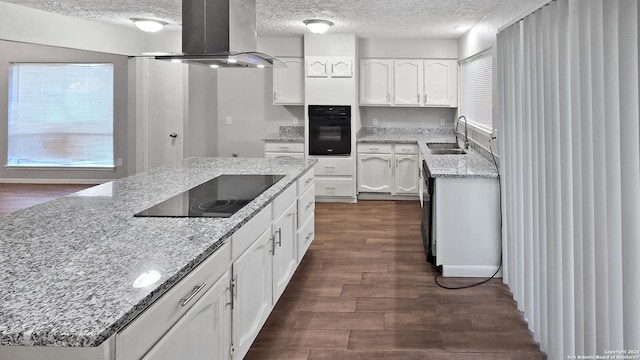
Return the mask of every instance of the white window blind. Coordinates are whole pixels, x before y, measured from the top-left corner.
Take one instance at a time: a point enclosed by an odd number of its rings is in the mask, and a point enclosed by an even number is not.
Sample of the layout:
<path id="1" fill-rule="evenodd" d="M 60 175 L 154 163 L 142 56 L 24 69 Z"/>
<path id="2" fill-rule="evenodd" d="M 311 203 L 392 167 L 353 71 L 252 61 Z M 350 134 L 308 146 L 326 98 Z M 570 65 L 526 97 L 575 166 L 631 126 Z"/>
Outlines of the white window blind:
<path id="1" fill-rule="evenodd" d="M 492 131 L 492 58 L 490 50 L 482 53 L 460 63 L 460 96 L 459 115 L 463 115 L 468 119 L 469 123 L 490 132 Z"/>
<path id="2" fill-rule="evenodd" d="M 113 167 L 113 85 L 114 81 L 113 64 L 35 63 L 13 63 L 10 68 L 8 130 L 8 155 L 7 164 L 11 166 L 46 167 Z"/>

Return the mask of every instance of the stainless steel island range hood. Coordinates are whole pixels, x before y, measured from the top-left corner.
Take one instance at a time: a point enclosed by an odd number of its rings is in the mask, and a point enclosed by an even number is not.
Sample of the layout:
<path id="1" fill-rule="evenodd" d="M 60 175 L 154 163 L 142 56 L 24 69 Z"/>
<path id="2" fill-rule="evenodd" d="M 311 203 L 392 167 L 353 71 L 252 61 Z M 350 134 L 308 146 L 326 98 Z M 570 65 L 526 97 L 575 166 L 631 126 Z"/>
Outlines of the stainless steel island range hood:
<path id="1" fill-rule="evenodd" d="M 286 67 L 282 62 L 272 56 L 256 51 L 256 19 L 255 0 L 182 0 L 182 48 L 183 54 L 156 56 L 155 59 L 186 63 L 189 64 L 193 63 L 218 67 Z"/>

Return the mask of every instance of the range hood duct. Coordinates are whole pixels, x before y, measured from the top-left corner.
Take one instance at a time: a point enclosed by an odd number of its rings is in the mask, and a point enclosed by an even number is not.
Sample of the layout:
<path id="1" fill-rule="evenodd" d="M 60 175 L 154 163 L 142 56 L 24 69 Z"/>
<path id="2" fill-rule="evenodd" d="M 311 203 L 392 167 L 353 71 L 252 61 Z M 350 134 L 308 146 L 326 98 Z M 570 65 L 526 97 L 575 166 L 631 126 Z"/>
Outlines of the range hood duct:
<path id="1" fill-rule="evenodd" d="M 282 62 L 272 56 L 256 51 L 256 19 L 255 0 L 182 0 L 182 48 L 183 54 L 155 56 L 155 59 L 186 63 L 189 64 L 216 65 L 220 67 L 286 67 Z"/>

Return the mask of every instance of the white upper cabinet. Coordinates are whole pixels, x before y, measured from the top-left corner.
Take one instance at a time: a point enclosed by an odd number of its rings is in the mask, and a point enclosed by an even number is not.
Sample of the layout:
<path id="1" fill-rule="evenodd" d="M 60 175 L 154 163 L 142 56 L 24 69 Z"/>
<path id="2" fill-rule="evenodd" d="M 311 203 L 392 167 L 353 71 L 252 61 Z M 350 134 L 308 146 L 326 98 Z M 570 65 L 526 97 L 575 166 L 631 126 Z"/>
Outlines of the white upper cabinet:
<path id="1" fill-rule="evenodd" d="M 457 64 L 456 60 L 424 60 L 424 106 L 457 107 Z"/>
<path id="2" fill-rule="evenodd" d="M 457 107 L 457 60 L 407 59 L 361 59 L 360 64 L 360 105 L 377 105 L 425 107 Z"/>
<path id="3" fill-rule="evenodd" d="M 391 103 L 392 77 L 393 72 L 392 65 L 394 60 L 386 59 L 364 59 L 360 61 L 360 104 L 365 105 L 387 105 Z"/>
<path id="4" fill-rule="evenodd" d="M 286 68 L 273 68 L 273 103 L 279 105 L 304 105 L 304 62 L 303 58 L 279 58 L 286 66 Z"/>
<path id="5" fill-rule="evenodd" d="M 423 74 L 422 76 L 423 68 L 422 60 L 417 60 L 410 59 L 406 60 L 394 60 L 393 75 L 394 73 L 393 92 L 393 105 L 409 105 L 418 106 L 421 102 L 423 90 Z"/>
<path id="6" fill-rule="evenodd" d="M 307 57 L 306 66 L 306 76 L 309 77 L 345 78 L 351 78 L 353 75 L 353 59 L 348 57 Z"/>

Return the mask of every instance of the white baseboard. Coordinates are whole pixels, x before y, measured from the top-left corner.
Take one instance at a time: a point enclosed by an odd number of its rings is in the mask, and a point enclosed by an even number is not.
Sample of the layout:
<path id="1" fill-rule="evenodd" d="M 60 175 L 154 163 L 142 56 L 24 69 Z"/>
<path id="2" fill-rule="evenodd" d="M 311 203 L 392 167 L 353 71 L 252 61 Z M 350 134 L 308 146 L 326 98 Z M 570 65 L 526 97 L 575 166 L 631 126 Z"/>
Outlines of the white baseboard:
<path id="1" fill-rule="evenodd" d="M 11 184 L 73 184 L 92 185 L 96 185 L 112 181 L 115 179 L 48 179 L 18 178 L 0 178 L 0 183 Z"/>
<path id="2" fill-rule="evenodd" d="M 484 266 L 462 265 L 442 265 L 442 277 L 473 277 L 486 278 L 491 276 L 498 270 L 498 266 Z M 496 275 L 496 278 L 502 278 L 502 268 Z"/>

